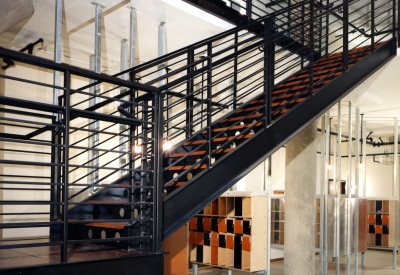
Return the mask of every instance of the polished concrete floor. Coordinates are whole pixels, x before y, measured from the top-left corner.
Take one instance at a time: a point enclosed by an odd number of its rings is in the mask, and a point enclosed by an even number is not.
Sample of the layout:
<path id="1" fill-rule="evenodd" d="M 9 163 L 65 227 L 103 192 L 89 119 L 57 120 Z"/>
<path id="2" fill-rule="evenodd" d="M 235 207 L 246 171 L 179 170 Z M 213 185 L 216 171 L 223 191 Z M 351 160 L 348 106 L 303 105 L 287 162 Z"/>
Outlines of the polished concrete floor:
<path id="1" fill-rule="evenodd" d="M 394 275 L 392 274 L 400 275 L 400 255 L 397 255 L 396 259 L 397 261 L 397 268 L 395 269 L 392 268 L 393 257 L 393 253 L 390 251 L 382 251 L 368 250 L 365 255 L 365 266 L 361 267 L 360 265 L 358 274 L 361 275 Z M 198 274 L 205 275 L 223 275 L 228 274 L 227 269 L 211 268 L 203 267 L 199 266 Z M 271 275 L 283 275 L 283 261 L 271 262 Z M 346 260 L 344 257 L 341 261 L 341 269 L 339 274 L 346 274 L 345 265 Z M 236 270 L 232 270 L 232 275 L 245 275 L 251 273 Z M 328 274 L 336 274 L 335 267 L 333 263 L 329 265 Z M 314 274 L 319 274 L 319 257 L 320 256 L 316 255 L 316 273 Z M 353 266 L 351 266 L 351 270 L 350 274 L 354 274 Z M 361 263 L 361 256 L 358 261 Z M 353 257 L 351 257 L 351 261 L 353 261 Z M 188 274 L 192 274 L 191 272 Z"/>

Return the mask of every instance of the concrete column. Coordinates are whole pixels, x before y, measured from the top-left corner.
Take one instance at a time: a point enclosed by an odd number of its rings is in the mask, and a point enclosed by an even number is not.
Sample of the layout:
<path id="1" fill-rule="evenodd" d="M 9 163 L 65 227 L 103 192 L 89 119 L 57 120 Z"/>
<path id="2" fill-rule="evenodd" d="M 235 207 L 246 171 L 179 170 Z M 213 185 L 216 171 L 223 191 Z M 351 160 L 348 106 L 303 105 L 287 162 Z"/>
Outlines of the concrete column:
<path id="1" fill-rule="evenodd" d="M 61 63 L 61 59 L 62 37 L 62 6 L 63 0 L 56 0 L 55 11 L 55 22 L 54 43 L 54 61 L 57 63 Z M 54 85 L 56 86 L 60 86 L 60 71 L 54 71 L 53 80 Z M 59 89 L 54 88 L 53 91 L 53 103 L 54 105 L 58 105 Z"/>
<path id="2" fill-rule="evenodd" d="M 317 122 L 313 122 L 306 128 L 290 141 L 286 145 L 286 171 L 285 175 L 286 179 L 285 188 L 285 235 L 284 258 L 284 275 L 294 275 L 315 274 L 315 224 L 316 200 L 317 146 Z"/>

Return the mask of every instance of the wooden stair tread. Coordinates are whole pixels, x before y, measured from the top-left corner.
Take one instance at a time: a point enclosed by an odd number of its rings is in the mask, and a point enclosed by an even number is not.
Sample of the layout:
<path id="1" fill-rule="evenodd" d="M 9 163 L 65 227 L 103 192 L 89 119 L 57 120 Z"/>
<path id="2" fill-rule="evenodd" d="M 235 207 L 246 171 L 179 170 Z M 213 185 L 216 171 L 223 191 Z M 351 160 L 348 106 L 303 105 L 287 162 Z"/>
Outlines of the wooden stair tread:
<path id="1" fill-rule="evenodd" d="M 264 122 L 259 122 L 254 125 L 255 124 L 250 124 L 238 125 L 231 127 L 214 128 L 213 127 L 212 132 L 216 133 L 219 132 L 223 132 L 229 129 L 229 131 L 239 130 L 252 127 L 253 126 L 257 127 L 262 125 L 263 123 Z M 204 133 L 203 134 L 207 133 L 207 130 L 206 130 L 202 132 Z"/>
<path id="2" fill-rule="evenodd" d="M 120 201 L 116 200 L 89 200 L 86 202 L 90 203 L 99 204 L 105 203 L 103 204 L 107 204 L 124 205 L 129 205 L 129 201 L 127 200 L 118 200 Z"/>
<path id="3" fill-rule="evenodd" d="M 167 170 L 172 171 L 177 171 L 186 170 L 190 169 L 192 165 L 186 165 L 184 166 L 173 166 L 167 169 Z M 192 167 L 192 171 L 194 169 L 198 170 L 196 169 L 206 169 L 207 167 L 207 165 L 203 164 L 201 165 L 196 165 Z"/>
<path id="4" fill-rule="evenodd" d="M 86 220 L 69 219 L 68 222 L 68 223 L 72 224 L 76 224 L 78 220 L 80 224 L 87 226 L 97 227 L 102 228 L 115 229 L 120 230 L 125 228 L 125 226 L 129 223 L 125 222 L 102 222 L 88 221 L 83 223 L 81 222 Z"/>
<path id="5" fill-rule="evenodd" d="M 201 140 L 189 141 L 183 144 L 186 146 L 191 145 L 198 145 L 203 144 L 207 142 L 208 141 L 203 139 Z M 225 137 L 215 138 L 211 140 L 214 142 L 225 142 L 231 140 L 235 138 L 235 136 L 227 136 L 229 137 Z M 252 134 L 245 134 L 247 135 L 242 135 L 236 136 L 236 139 L 240 140 L 241 139 L 247 139 L 254 135 Z"/>
<path id="6" fill-rule="evenodd" d="M 236 110 L 235 113 L 238 113 L 236 114 L 243 112 L 249 112 L 257 110 L 257 109 L 261 109 L 262 106 L 260 105 L 261 106 L 256 106 L 240 109 Z"/>
<path id="7" fill-rule="evenodd" d="M 258 118 L 262 116 L 262 114 L 260 113 L 256 114 L 254 114 L 247 117 L 245 116 L 234 117 L 221 120 L 220 123 L 223 123 L 235 121 L 239 121 L 245 119 L 249 119 Z"/>
<path id="8" fill-rule="evenodd" d="M 273 102 L 272 105 L 272 107 L 277 107 L 287 104 L 299 103 L 305 100 L 307 98 L 298 98 L 292 101 L 294 102 L 291 102 L 291 100 L 286 100 L 277 102 Z"/>
<path id="9" fill-rule="evenodd" d="M 176 153 L 169 156 L 165 156 L 168 158 L 175 158 L 187 156 L 196 156 L 205 155 L 206 153 L 205 149 L 200 151 L 195 151 L 190 153 L 188 152 Z M 223 153 L 227 153 L 231 151 L 233 149 L 231 148 L 228 148 L 224 149 L 218 149 L 213 151 L 212 153 L 218 154 Z"/>

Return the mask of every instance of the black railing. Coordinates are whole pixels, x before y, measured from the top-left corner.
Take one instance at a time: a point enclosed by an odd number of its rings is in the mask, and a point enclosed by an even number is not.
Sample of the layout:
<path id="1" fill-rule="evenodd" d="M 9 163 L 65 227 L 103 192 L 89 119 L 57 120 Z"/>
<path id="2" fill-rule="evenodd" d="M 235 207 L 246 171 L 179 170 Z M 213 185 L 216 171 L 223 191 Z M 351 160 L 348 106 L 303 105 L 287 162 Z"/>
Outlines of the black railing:
<path id="1" fill-rule="evenodd" d="M 0 229 L 43 227 L 50 231 L 49 239 L 0 245 L 0 249 L 39 246 L 60 246 L 60 262 L 67 262 L 67 245 L 85 243 L 117 243 L 152 253 L 160 251 L 162 239 L 162 205 L 163 191 L 177 182 L 189 180 L 193 177 L 195 168 L 210 169 L 218 159 L 218 150 L 235 148 L 243 137 L 253 135 L 260 126 L 266 128 L 280 120 L 293 102 L 311 97 L 329 76 L 345 73 L 349 65 L 367 52 L 374 51 L 375 44 L 395 35 L 395 1 L 329 1 L 289 3 L 277 1 L 271 5 L 253 0 L 245 2 L 248 8 L 250 3 L 254 14 L 258 2 L 268 9 L 246 25 L 230 30 L 176 51 L 113 76 L 109 76 L 0 48 L 0 57 L 35 66 L 26 70 L 59 70 L 64 78 L 64 84 L 59 87 L 44 81 L 0 74 L 9 83 L 5 87 L 13 92 L 0 97 L 0 102 L 3 106 L 0 131 L 3 192 L 7 192 L 7 198 L 0 201 L 2 208 Z M 79 207 L 115 206 L 116 203 L 92 201 L 99 193 L 128 190 L 124 205 L 127 213 L 116 218 L 107 216 L 78 219 L 72 214 Z M 129 227 L 129 233 L 126 237 L 92 235 L 70 236 L 69 225 L 87 225 L 91 223 L 110 224 L 121 221 Z M 199 136 L 207 142 L 195 145 L 181 157 L 163 166 L 163 142 L 170 141 L 175 148 Z M 215 132 L 213 127 L 239 108 L 250 106 L 252 100 L 260 100 L 261 105 L 228 126 Z M 164 172 L 198 150 L 203 150 L 207 153 L 181 172 L 168 178 Z M 287 78 L 305 69 L 309 72 L 307 77 L 299 78 L 297 85 L 277 94 L 273 93 Z M 38 200 L 33 196 L 25 200 L 15 199 L 23 191 L 40 192 L 44 199 Z M 252 122 L 230 139 L 219 140 L 251 118 Z M 35 210 L 11 210 L 7 205 L 32 205 Z M 320 58 L 334 54 L 346 62 L 338 64 Z M 361 46 L 370 46 L 349 57 L 348 52 Z M 8 216 L 18 216 L 26 221 L 20 223 L 13 222 Z M 131 82 L 117 78 L 129 72 Z M 61 91 L 55 102 L 52 96 L 54 88 Z M 30 223 L 25 216 L 42 215 Z M 275 103 L 286 97 L 290 98 L 287 102 Z M 351 32 L 355 25 L 361 31 Z M 135 151 L 132 146 L 139 146 L 141 151 Z M 25 93 L 33 89 L 37 92 Z M 120 162 L 121 157 L 128 161 Z"/>

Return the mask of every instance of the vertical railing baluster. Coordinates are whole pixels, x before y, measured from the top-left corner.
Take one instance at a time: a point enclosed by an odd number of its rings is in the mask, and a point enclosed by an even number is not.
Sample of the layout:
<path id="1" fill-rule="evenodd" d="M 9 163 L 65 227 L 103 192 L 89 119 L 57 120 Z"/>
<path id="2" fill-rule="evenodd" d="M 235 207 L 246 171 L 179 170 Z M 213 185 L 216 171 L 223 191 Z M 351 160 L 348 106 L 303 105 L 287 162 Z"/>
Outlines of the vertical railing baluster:
<path id="1" fill-rule="evenodd" d="M 63 174 L 62 204 L 63 205 L 62 214 L 62 236 L 61 259 L 61 263 L 67 263 L 68 259 L 68 196 L 68 188 L 69 164 L 69 134 L 70 112 L 70 93 L 71 73 L 67 70 L 64 74 L 64 106 L 65 110 L 64 117 L 63 150 L 63 163 L 64 163 L 62 175 Z"/>
<path id="2" fill-rule="evenodd" d="M 348 69 L 348 36 L 349 30 L 348 19 L 349 21 L 348 14 L 348 10 L 349 12 L 348 4 L 349 6 L 348 0 L 344 0 L 343 3 L 343 73 L 345 73 Z"/>
<path id="3" fill-rule="evenodd" d="M 290 26 L 289 22 L 291 21 L 291 7 L 290 9 L 291 5 L 291 0 L 288 0 L 288 7 L 287 18 L 287 22 L 286 22 L 288 27 L 290 27 Z M 290 31 L 288 34 L 288 37 L 290 37 Z"/>
<path id="4" fill-rule="evenodd" d="M 330 13 L 326 13 L 326 19 L 325 28 L 326 44 L 326 50 L 325 54 L 328 55 L 329 51 L 329 19 Z M 327 4 L 329 7 L 330 1 L 330 0 L 327 0 Z"/>
<path id="5" fill-rule="evenodd" d="M 375 36 L 375 0 L 371 0 L 371 52 L 374 52 Z"/>
<path id="6" fill-rule="evenodd" d="M 397 23 L 398 23 L 397 27 L 398 33 L 397 31 L 398 43 L 398 47 L 400 47 L 400 2 L 397 6 Z M 396 5 L 394 5 L 394 10 L 396 9 Z M 394 3 L 396 3 L 396 0 L 393 0 Z"/>
<path id="7" fill-rule="evenodd" d="M 163 232 L 162 224 L 163 218 L 162 214 L 163 212 L 162 206 L 163 192 L 163 140 L 164 123 L 163 121 L 164 107 L 164 94 L 158 93 L 154 93 L 153 100 L 153 129 L 154 133 L 153 138 L 153 149 L 154 147 L 153 162 L 154 167 L 153 174 L 153 232 L 152 253 L 161 251 L 162 246 Z"/>
<path id="8" fill-rule="evenodd" d="M 321 55 L 322 51 L 322 18 L 324 17 L 320 16 L 318 18 L 319 25 L 318 23 L 319 29 L 318 31 L 319 35 L 318 39 L 319 43 L 319 47 L 318 51 Z M 320 7 L 324 5 L 323 4 L 322 0 L 320 0 L 319 2 L 320 6 L 319 4 Z M 319 7 L 318 9 L 318 14 L 322 13 L 321 12 L 321 10 Z"/>
<path id="9" fill-rule="evenodd" d="M 309 61 L 310 65 L 309 82 L 309 96 L 311 97 L 313 94 L 314 82 L 313 84 L 314 76 L 314 1 L 310 1 L 309 3 L 310 7 L 309 22 L 310 22 L 309 29 Z"/>
<path id="10" fill-rule="evenodd" d="M 129 154 L 129 165 L 128 163 L 129 172 L 127 173 L 129 176 L 129 184 L 131 188 L 130 191 L 131 191 L 130 200 L 131 205 L 130 206 L 130 216 L 131 220 L 136 218 L 135 213 L 135 205 L 131 203 L 133 203 L 135 199 L 135 197 L 134 199 L 135 193 L 133 188 L 134 184 L 134 173 L 135 165 L 134 163 L 135 155 L 131 154 Z M 129 109 L 129 112 L 136 117 L 136 112 L 137 106 L 136 109 L 134 103 L 135 101 L 135 95 L 136 91 L 130 87 L 130 91 L 129 100 L 131 103 L 131 105 Z M 130 126 L 129 129 L 130 141 L 126 148 L 132 148 L 129 146 L 134 146 L 139 145 L 133 137 L 135 136 L 136 128 L 139 126 Z M 134 70 L 130 70 L 129 74 L 129 78 L 131 82 L 136 82 Z"/>
<path id="11" fill-rule="evenodd" d="M 237 106 L 237 74 L 238 58 L 237 54 L 238 46 L 238 32 L 235 32 L 235 47 L 234 52 L 235 50 L 234 67 L 233 83 L 232 93 L 232 97 L 233 103 L 232 101 L 233 110 L 236 110 Z"/>
<path id="12" fill-rule="evenodd" d="M 193 100 L 194 84 L 194 80 L 195 79 L 191 78 L 187 81 L 187 93 L 188 97 L 186 101 L 186 138 L 188 138 L 192 135 L 193 131 Z M 187 65 L 192 64 L 194 61 L 194 49 L 195 48 L 191 47 L 188 49 L 187 56 Z M 188 75 L 195 70 L 193 67 L 188 67 L 187 72 Z"/>
<path id="13" fill-rule="evenodd" d="M 207 152 L 208 158 L 207 167 L 210 168 L 211 166 L 211 162 L 212 140 L 212 108 L 211 110 L 212 104 L 211 106 L 212 98 L 212 42 L 207 43 L 207 68 L 208 66 L 207 75 L 207 143 L 208 141 Z"/>
<path id="14" fill-rule="evenodd" d="M 304 45 L 305 45 L 305 24 L 303 24 L 305 23 L 301 24 L 302 31 L 301 32 L 301 44 Z M 301 61 L 301 69 L 305 68 L 304 67 L 304 55 L 303 57 L 301 53 L 300 55 Z M 301 8 L 302 10 L 302 15 L 306 14 L 305 13 L 305 5 L 303 4 Z"/>
<path id="15" fill-rule="evenodd" d="M 392 31 L 393 29 L 392 36 L 393 38 L 396 37 L 396 0 L 392 0 L 392 21 L 393 19 L 392 24 Z"/>
<path id="16" fill-rule="evenodd" d="M 248 19 L 248 22 L 250 22 L 252 18 L 252 0 L 247 0 L 246 5 L 246 15 Z"/>
<path id="17" fill-rule="evenodd" d="M 148 150 L 148 137 L 149 133 L 148 132 L 150 125 L 146 123 L 149 121 L 149 101 L 144 99 L 142 107 L 142 119 L 144 122 L 142 125 L 141 138 L 140 145 L 138 141 L 136 146 L 141 146 L 140 165 L 140 170 L 144 171 L 149 169 L 148 164 L 147 158 Z M 147 190 L 140 188 L 140 210 L 138 214 L 141 220 L 140 224 L 140 228 L 141 236 L 146 230 L 146 223 L 141 222 L 146 218 L 146 210 L 145 203 L 147 199 Z M 147 174 L 139 173 L 141 174 L 140 179 L 140 186 L 143 187 L 147 185 Z M 143 250 L 145 249 L 145 241 L 140 239 L 140 249 Z M 132 194 L 132 203 L 134 198 L 134 194 Z M 132 180 L 134 181 L 134 177 Z"/>
<path id="18" fill-rule="evenodd" d="M 264 20 L 264 81 L 264 103 L 265 125 L 266 128 L 271 122 L 271 112 L 272 104 L 271 99 L 272 89 L 274 78 L 274 53 L 275 55 L 274 43 L 272 37 L 273 30 L 274 26 L 274 21 L 273 17 L 269 17 Z"/>

